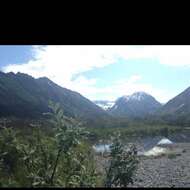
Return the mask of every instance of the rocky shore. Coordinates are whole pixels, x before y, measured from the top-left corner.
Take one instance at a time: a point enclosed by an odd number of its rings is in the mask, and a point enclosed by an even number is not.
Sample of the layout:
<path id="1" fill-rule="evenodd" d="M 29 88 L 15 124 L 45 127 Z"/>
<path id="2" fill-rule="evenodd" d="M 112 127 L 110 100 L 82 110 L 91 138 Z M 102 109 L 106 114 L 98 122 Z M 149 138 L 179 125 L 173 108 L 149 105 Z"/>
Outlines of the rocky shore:
<path id="1" fill-rule="evenodd" d="M 168 148 L 168 152 L 155 156 L 139 156 L 139 161 L 138 168 L 133 178 L 134 180 L 134 184 L 129 185 L 129 187 L 190 187 L 190 143 L 176 143 L 171 146 L 164 148 Z M 99 155 L 97 158 L 97 164 L 100 172 L 104 175 L 105 173 L 104 168 L 106 164 L 107 160 L 107 158 Z"/>
<path id="2" fill-rule="evenodd" d="M 129 186 L 134 187 L 190 187 L 190 143 L 177 143 L 168 154 L 164 154 L 159 156 L 153 156 L 147 157 L 143 156 L 139 157 L 139 162 L 138 169 L 134 177 L 134 184 Z"/>

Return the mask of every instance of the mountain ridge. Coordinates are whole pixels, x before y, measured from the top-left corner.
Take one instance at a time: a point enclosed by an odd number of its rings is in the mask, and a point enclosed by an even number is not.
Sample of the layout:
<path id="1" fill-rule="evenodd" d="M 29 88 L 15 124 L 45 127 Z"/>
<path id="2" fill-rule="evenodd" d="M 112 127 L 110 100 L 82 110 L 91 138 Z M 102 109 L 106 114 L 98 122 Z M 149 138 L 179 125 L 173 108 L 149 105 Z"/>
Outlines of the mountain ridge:
<path id="1" fill-rule="evenodd" d="M 179 124 L 188 125 L 190 122 L 190 86 L 183 91 L 177 95 L 173 98 L 169 100 L 166 104 L 161 107 L 156 114 L 156 115 L 161 117 L 165 120 L 169 122 L 171 122 Z"/>
<path id="2" fill-rule="evenodd" d="M 135 118 L 145 118 L 150 120 L 160 118 L 169 122 L 178 124 L 185 123 L 190 123 L 190 101 L 190 87 L 189 87 L 163 105 L 154 98 L 154 97 L 147 93 L 142 91 L 120 97 L 116 101 L 100 100 L 91 101 L 83 96 L 79 93 L 60 86 L 46 77 L 35 78 L 27 74 L 18 72 L 16 74 L 12 72 L 6 73 L 0 71 L 0 116 L 5 117 L 3 116 L 30 117 L 41 117 L 44 112 L 50 111 L 48 107 L 48 101 L 51 100 L 60 104 L 67 116 L 74 117 L 86 121 L 91 125 L 95 123 L 101 123 L 100 126 L 106 125 L 106 122 L 114 124 L 114 118 L 125 118 L 128 120 Z"/>
<path id="3" fill-rule="evenodd" d="M 82 119 L 91 121 L 95 122 L 97 119 L 101 120 L 109 117 L 109 114 L 100 108 L 95 104 L 83 96 L 79 93 L 65 88 L 58 85 L 46 77 L 41 77 L 36 79 L 31 76 L 27 74 L 21 73 L 19 72 L 15 74 L 14 72 L 6 73 L 0 72 L 0 105 L 1 109 L 0 112 L 0 116 L 13 115 L 19 117 L 35 117 L 42 116 L 42 113 L 49 111 L 48 105 L 48 101 L 51 100 L 55 102 L 59 102 L 64 111 L 66 115 L 73 117 L 77 117 Z"/>

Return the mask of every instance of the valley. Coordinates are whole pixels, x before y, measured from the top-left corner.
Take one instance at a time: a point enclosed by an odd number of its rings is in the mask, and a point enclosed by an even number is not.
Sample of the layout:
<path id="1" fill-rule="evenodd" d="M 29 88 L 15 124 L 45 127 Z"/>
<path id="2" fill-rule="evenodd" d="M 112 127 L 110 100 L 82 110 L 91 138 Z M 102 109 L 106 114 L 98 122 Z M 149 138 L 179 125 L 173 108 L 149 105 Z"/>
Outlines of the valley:
<path id="1" fill-rule="evenodd" d="M 188 158 L 190 154 L 190 132 L 189 128 L 190 92 L 189 88 L 166 103 L 162 104 L 149 94 L 141 91 L 129 95 L 125 95 L 116 99 L 116 101 L 102 100 L 91 101 L 77 92 L 62 87 L 45 77 L 41 77 L 36 79 L 29 75 L 22 73 L 6 73 L 0 72 L 0 153 L 2 156 L 0 159 L 0 177 L 2 177 L 0 184 L 3 187 L 17 186 L 40 187 L 64 186 L 75 187 L 81 186 L 86 187 L 101 187 L 106 185 L 110 179 L 106 169 L 114 158 L 110 156 L 109 149 L 111 145 L 122 147 L 123 155 L 128 154 L 125 161 L 131 163 L 130 159 L 134 160 L 134 175 L 129 176 L 134 183 L 129 182 L 128 187 L 185 187 L 189 186 L 189 178 L 190 170 L 188 162 Z M 170 148 L 162 148 L 158 146 L 158 142 L 164 139 L 173 143 Z M 128 151 L 131 144 L 135 146 L 136 150 L 131 156 Z M 55 170 L 52 169 L 58 165 L 57 176 L 52 182 Z M 115 144 L 113 138 L 115 138 L 117 131 L 120 135 Z M 74 181 L 77 179 L 68 177 L 78 175 L 81 181 Z M 55 162 L 56 156 L 60 159 L 60 163 Z M 22 171 L 18 164 L 24 164 Z M 62 175 L 62 167 L 67 168 Z M 28 174 L 26 178 L 20 178 L 26 173 Z M 27 158 L 33 159 L 32 164 Z M 70 171 L 73 165 L 77 167 Z M 38 167 L 41 168 L 42 172 L 38 171 Z M 40 148 L 34 148 L 37 144 Z M 37 177 L 31 176 L 35 173 Z M 50 173 L 53 177 L 50 180 Z M 85 158 L 80 156 L 85 154 Z M 78 165 L 81 161 L 83 165 Z M 9 180 L 11 184 L 7 185 Z M 33 164 L 33 168 L 29 167 Z M 90 176 L 89 180 L 86 176 Z"/>

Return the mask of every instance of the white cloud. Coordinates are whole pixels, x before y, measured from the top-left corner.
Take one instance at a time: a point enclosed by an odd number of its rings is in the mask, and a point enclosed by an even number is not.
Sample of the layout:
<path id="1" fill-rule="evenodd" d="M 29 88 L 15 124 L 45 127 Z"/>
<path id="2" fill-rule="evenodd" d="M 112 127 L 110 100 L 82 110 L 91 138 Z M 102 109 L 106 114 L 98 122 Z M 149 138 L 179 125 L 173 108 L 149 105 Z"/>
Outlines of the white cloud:
<path id="1" fill-rule="evenodd" d="M 143 91 L 150 94 L 151 95 L 157 99 L 158 101 L 163 102 L 163 103 L 168 101 L 169 99 L 174 97 L 175 95 L 171 92 L 168 90 L 160 89 L 152 85 L 153 84 L 145 83 L 141 82 L 140 80 L 142 77 L 137 78 L 138 77 L 136 76 L 130 76 L 132 77 L 127 80 L 122 82 L 121 81 L 120 85 L 116 85 L 115 88 L 116 91 L 120 92 L 120 95 L 125 94 L 125 95 L 129 95 L 135 92 L 139 91 Z M 137 79 L 135 80 L 134 80 L 135 78 Z"/>
<path id="2" fill-rule="evenodd" d="M 67 87 L 70 86 L 72 77 L 76 74 L 93 69 L 94 68 L 103 67 L 109 64 L 113 64 L 116 59 L 113 53 L 108 51 L 106 47 L 98 49 L 96 46 L 49 46 L 43 47 L 35 46 L 33 51 L 34 59 L 29 61 L 29 62 L 18 65 L 19 64 L 12 64 L 7 66 L 2 69 L 6 72 L 12 71 L 16 72 L 20 71 L 21 72 L 27 73 L 37 78 L 38 77 L 46 76 L 58 83 Z"/>
<path id="3" fill-rule="evenodd" d="M 172 66 L 190 66 L 190 46 L 178 46 L 167 45 L 163 46 L 125 46 L 118 51 L 118 55 L 124 59 L 128 60 L 131 59 L 154 59 L 158 61 L 161 64 Z"/>
<path id="4" fill-rule="evenodd" d="M 162 103 L 168 102 L 167 101 L 171 98 L 173 98 L 176 94 L 173 93 L 168 90 L 165 90 L 157 88 L 150 84 L 146 83 L 142 83 L 140 79 L 143 77 L 139 75 L 132 75 L 132 76 L 127 79 L 126 79 L 115 81 L 115 83 L 110 86 L 103 88 L 95 89 L 97 88 L 93 87 L 93 91 L 100 95 L 102 98 L 103 99 L 115 100 L 115 99 L 124 95 L 130 95 L 135 92 L 139 91 L 143 91 L 147 93 L 148 93 L 154 97 L 159 101 Z M 93 96 L 94 98 L 94 94 L 92 94 Z"/>
<path id="5" fill-rule="evenodd" d="M 138 82 L 142 76 L 133 76 L 129 79 L 120 81 L 116 81 L 114 85 L 103 88 L 97 88 L 96 85 L 98 79 L 89 79 L 81 75 L 82 72 L 88 71 L 94 68 L 100 68 L 117 62 L 118 58 L 122 58 L 126 60 L 135 59 L 152 59 L 156 60 L 161 64 L 172 66 L 190 66 L 190 46 L 33 46 L 33 54 L 34 58 L 26 63 L 16 64 L 11 64 L 3 68 L 3 72 L 11 72 L 9 71 L 27 73 L 31 75 L 35 78 L 45 76 L 62 86 L 79 92 L 89 98 L 94 99 L 98 94 L 106 97 L 112 99 L 120 95 L 122 95 L 136 91 L 146 91 L 156 97 L 161 101 L 165 101 L 169 99 L 171 94 L 162 90 L 157 89 L 150 84 L 145 84 Z M 74 80 L 71 80 L 76 74 L 80 75 Z"/>

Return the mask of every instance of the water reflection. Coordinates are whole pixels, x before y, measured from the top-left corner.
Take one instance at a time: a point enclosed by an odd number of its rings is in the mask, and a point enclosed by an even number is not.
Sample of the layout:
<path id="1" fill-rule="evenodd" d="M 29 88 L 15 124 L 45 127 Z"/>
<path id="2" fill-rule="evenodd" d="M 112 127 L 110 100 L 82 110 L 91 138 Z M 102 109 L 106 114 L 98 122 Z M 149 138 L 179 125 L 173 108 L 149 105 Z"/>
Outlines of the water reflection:
<path id="1" fill-rule="evenodd" d="M 140 155 L 150 156 L 153 155 L 155 156 L 163 153 L 166 152 L 166 147 L 160 147 L 163 146 L 168 146 L 173 144 L 173 142 L 167 138 L 163 137 L 157 137 L 153 138 L 147 138 L 140 141 L 142 142 L 132 142 L 136 145 L 137 149 L 137 154 Z M 93 145 L 93 149 L 94 149 L 96 153 L 105 153 L 110 151 L 110 145 L 112 144 L 102 144 L 104 143 L 100 144 Z M 127 148 L 130 143 L 126 143 L 126 150 Z"/>

